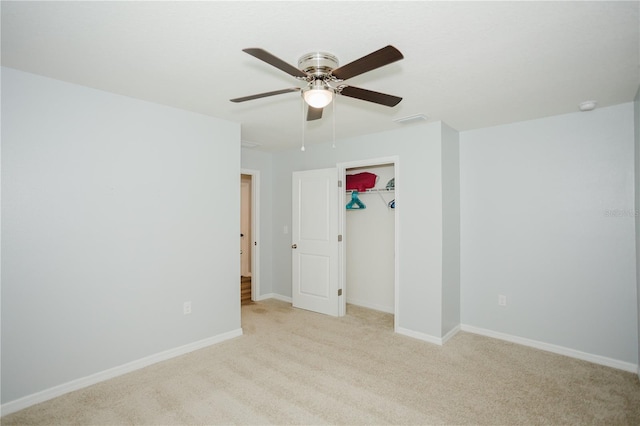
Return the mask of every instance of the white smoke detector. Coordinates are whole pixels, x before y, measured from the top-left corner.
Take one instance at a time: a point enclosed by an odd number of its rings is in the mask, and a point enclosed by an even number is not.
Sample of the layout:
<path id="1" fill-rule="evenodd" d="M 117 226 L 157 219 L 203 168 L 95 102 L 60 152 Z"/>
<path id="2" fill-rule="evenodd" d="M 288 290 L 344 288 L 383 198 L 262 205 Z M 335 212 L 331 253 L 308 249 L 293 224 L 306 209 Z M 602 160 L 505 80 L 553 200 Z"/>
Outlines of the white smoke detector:
<path id="1" fill-rule="evenodd" d="M 587 111 L 591 111 L 595 109 L 597 105 L 597 101 L 593 100 L 590 100 L 579 103 L 579 107 L 580 111 L 586 112 Z"/>

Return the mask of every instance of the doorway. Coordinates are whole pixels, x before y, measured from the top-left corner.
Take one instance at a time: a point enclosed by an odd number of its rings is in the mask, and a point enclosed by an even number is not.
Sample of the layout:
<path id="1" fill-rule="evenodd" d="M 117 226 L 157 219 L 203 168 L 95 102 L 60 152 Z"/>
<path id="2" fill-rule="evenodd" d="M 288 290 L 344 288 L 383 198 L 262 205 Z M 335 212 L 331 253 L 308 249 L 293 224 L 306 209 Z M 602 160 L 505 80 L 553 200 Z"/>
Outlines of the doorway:
<path id="1" fill-rule="evenodd" d="M 241 170 L 240 189 L 240 294 L 241 304 L 247 304 L 251 303 L 257 299 L 259 294 L 259 248 L 258 244 L 259 228 L 259 170 Z"/>
<path id="2" fill-rule="evenodd" d="M 397 177 L 400 163 L 396 156 L 375 159 L 338 164 L 339 174 L 344 179 L 345 185 L 344 204 L 341 209 L 340 220 L 340 227 L 345 243 L 342 247 L 341 260 L 341 286 L 346 296 L 343 304 L 346 314 L 346 304 L 372 309 L 394 315 L 394 331 L 397 327 L 399 315 L 398 302 L 399 285 L 398 262 L 398 215 L 399 211 Z M 362 209 L 348 209 L 344 208 L 352 199 L 352 191 L 346 189 L 346 176 L 360 173 L 374 173 L 377 177 L 375 186 L 367 191 L 358 191 L 358 198 L 366 208 Z"/>
<path id="3" fill-rule="evenodd" d="M 252 238 L 251 233 L 251 183 L 252 179 L 251 175 L 241 174 L 241 206 L 240 229 L 240 262 L 241 304 L 247 304 L 251 302 L 251 242 Z"/>

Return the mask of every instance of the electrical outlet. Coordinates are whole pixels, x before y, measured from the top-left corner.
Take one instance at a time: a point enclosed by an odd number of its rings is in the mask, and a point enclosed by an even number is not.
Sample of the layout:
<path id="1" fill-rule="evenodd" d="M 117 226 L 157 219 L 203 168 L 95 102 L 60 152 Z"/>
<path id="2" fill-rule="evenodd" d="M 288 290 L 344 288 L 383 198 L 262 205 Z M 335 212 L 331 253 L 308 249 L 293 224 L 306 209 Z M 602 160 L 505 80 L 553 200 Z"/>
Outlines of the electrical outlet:
<path id="1" fill-rule="evenodd" d="M 498 305 L 501 306 L 506 306 L 507 304 L 507 299 L 505 295 L 499 295 L 498 298 Z"/>
<path id="2" fill-rule="evenodd" d="M 188 315 L 191 314 L 192 311 L 191 302 L 189 301 L 183 303 L 183 313 L 184 315 Z"/>

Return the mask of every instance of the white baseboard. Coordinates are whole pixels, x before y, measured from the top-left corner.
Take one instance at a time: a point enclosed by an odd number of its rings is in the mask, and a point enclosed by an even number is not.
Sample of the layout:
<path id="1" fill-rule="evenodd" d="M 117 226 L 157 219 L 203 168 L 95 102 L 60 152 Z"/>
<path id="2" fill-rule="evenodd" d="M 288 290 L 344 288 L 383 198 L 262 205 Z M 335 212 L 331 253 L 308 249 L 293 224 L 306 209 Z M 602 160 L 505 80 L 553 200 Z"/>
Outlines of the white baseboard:
<path id="1" fill-rule="evenodd" d="M 445 343 L 461 330 L 460 324 L 441 338 L 415 331 L 400 327 L 395 328 L 396 333 L 410 337 L 427 342 L 435 344 L 441 346 Z"/>
<path id="2" fill-rule="evenodd" d="M 362 307 L 387 313 L 394 314 L 394 306 L 389 307 L 371 303 L 357 299 L 347 298 L 346 303 L 351 304 Z"/>
<path id="3" fill-rule="evenodd" d="M 268 294 L 262 295 L 257 298 L 257 301 L 260 301 L 268 299 L 274 299 L 289 303 L 293 303 L 291 297 L 285 296 L 280 295 L 275 293 L 270 293 Z"/>
<path id="4" fill-rule="evenodd" d="M 441 338 L 443 344 L 447 342 L 449 340 L 462 329 L 460 325 L 457 325 L 444 336 Z"/>
<path id="5" fill-rule="evenodd" d="M 6 403 L 0 406 L 0 412 L 2 416 L 21 410 L 28 407 L 51 399 L 73 391 L 81 389 L 151 365 L 166 360 L 228 340 L 242 335 L 242 329 L 238 329 L 162 352 L 130 362 L 126 364 L 119 366 L 59 385 Z"/>
<path id="6" fill-rule="evenodd" d="M 396 333 L 410 337 L 427 342 L 442 346 L 443 342 L 443 339 L 423 333 L 400 327 L 396 327 L 395 331 Z"/>
<path id="7" fill-rule="evenodd" d="M 597 364 L 622 370 L 634 373 L 639 371 L 639 379 L 640 375 L 639 366 L 631 363 L 593 354 L 588 353 L 568 348 L 543 342 L 511 335 L 503 333 L 468 325 L 462 324 L 460 330 L 468 332 L 498 339 L 527 346 L 546 351 L 590 362 Z"/>

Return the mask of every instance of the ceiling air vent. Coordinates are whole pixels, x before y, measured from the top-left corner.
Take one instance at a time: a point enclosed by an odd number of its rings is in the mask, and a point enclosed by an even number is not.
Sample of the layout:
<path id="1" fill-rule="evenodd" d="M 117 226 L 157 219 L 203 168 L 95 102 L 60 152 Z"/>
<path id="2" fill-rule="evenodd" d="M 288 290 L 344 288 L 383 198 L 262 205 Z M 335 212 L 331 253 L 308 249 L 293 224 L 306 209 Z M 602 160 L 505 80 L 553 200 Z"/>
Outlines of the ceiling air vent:
<path id="1" fill-rule="evenodd" d="M 424 114 L 415 114 L 413 115 L 407 116 L 393 119 L 392 121 L 393 121 L 400 124 L 405 124 L 420 121 L 427 121 L 428 117 Z"/>

